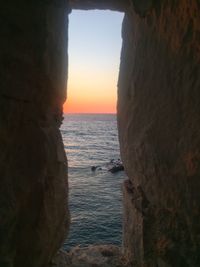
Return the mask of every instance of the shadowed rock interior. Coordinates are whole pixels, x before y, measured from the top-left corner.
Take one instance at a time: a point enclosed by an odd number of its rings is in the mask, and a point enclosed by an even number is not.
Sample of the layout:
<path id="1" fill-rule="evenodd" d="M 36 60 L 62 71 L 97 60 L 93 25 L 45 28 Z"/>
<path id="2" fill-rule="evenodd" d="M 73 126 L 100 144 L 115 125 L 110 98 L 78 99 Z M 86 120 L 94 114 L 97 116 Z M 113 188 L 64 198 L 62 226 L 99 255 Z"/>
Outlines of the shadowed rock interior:
<path id="1" fill-rule="evenodd" d="M 11 1 L 2 2 L 0 12 L 1 23 L 0 64 L 0 184 L 0 267 L 46 267 L 61 246 L 68 231 L 70 218 L 68 208 L 67 162 L 59 129 L 62 119 L 62 106 L 66 97 L 67 68 L 68 14 L 72 8 L 86 9 L 108 9 L 121 11 L 125 13 L 122 30 L 123 39 L 118 87 L 118 120 L 119 138 L 122 158 L 128 178 L 123 187 L 124 197 L 123 246 L 123 256 L 131 266 L 146 267 L 200 267 L 200 136 L 200 104 L 200 5 L 198 0 L 157 1 L 149 0 L 106 1 L 94 0 L 78 0 L 18 1 Z"/>

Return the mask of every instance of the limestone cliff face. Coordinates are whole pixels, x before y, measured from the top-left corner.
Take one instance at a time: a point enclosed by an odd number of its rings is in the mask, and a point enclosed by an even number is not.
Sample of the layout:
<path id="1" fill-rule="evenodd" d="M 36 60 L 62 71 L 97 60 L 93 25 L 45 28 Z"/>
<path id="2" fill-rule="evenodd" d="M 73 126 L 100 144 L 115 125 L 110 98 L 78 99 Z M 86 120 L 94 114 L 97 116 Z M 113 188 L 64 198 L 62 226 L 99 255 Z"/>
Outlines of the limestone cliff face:
<path id="1" fill-rule="evenodd" d="M 0 105 L 1 109 L 0 116 L 0 173 L 0 266 L 12 267 L 17 266 L 37 267 L 45 266 L 52 256 L 61 245 L 68 229 L 69 217 L 67 206 L 67 163 L 60 133 L 58 129 L 62 119 L 62 104 L 65 98 L 67 71 L 67 1 L 55 1 L 6 1 L 1 4 L 0 15 L 1 20 L 0 65 Z"/>
<path id="2" fill-rule="evenodd" d="M 199 133 L 200 121 L 200 41 L 200 8 L 199 1 L 180 0 L 176 1 L 132 1 L 123 21 L 123 43 L 118 88 L 118 123 L 122 156 L 129 179 L 124 184 L 124 245 L 126 254 L 131 258 L 135 266 L 161 267 L 166 266 L 180 267 L 187 266 L 195 267 L 200 266 L 200 241 L 199 237 L 200 231 L 200 137 Z"/>

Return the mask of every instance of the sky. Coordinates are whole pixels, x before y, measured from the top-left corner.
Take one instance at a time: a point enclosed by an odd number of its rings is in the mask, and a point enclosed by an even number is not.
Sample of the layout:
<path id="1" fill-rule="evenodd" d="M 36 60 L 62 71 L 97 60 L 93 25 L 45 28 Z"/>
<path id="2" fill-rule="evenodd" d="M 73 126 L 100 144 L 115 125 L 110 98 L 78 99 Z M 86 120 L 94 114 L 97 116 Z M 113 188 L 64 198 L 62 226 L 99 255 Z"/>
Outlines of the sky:
<path id="1" fill-rule="evenodd" d="M 68 49 L 69 63 L 69 67 L 67 96 L 67 100 L 64 105 L 64 112 L 73 113 L 116 113 L 117 89 L 117 83 L 119 68 L 120 54 L 122 41 L 121 38 L 121 28 L 123 17 L 123 13 L 118 12 L 94 10 L 90 11 L 83 11 L 73 10 L 69 17 L 69 45 Z"/>

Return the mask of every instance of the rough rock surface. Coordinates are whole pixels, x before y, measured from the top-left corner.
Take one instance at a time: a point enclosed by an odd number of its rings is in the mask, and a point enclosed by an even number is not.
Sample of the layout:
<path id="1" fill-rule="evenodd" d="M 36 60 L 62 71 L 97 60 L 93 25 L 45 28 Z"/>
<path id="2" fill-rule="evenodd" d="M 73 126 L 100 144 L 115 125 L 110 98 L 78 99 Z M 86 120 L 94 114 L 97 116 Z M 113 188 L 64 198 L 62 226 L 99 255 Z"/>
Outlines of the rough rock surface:
<path id="1" fill-rule="evenodd" d="M 200 261 L 200 122 L 200 5 L 199 0 L 126 0 L 107 1 L 95 0 L 71 1 L 71 7 L 86 9 L 96 8 L 126 11 L 123 27 L 123 42 L 119 80 L 118 115 L 119 134 L 122 157 L 129 180 L 124 182 L 124 247 L 125 259 L 130 260 L 135 267 L 200 267 Z M 25 1 L 10 0 L 1 2 L 0 17 L 1 21 L 0 64 L 0 230 L 0 267 L 46 267 L 66 236 L 69 222 L 69 215 L 67 207 L 67 188 L 66 159 L 59 130 L 62 119 L 62 105 L 65 99 L 65 92 L 67 73 L 67 0 Z M 76 267 L 80 266 L 103 267 L 123 265 L 121 257 L 109 256 L 108 250 L 102 257 L 102 250 L 98 248 L 81 249 L 75 248 L 73 253 L 62 257 L 66 264 Z"/>
<path id="2" fill-rule="evenodd" d="M 118 11 L 125 11 L 129 6 L 129 0 L 69 0 L 69 1 L 71 8 L 76 9 L 88 10 L 93 9 L 108 9 Z"/>
<path id="3" fill-rule="evenodd" d="M 0 267 L 7 267 L 45 267 L 60 246 L 65 237 L 69 222 L 69 216 L 67 208 L 67 167 L 66 158 L 59 129 L 62 118 L 62 105 L 65 99 L 67 66 L 67 1 L 25 1 L 5 1 L 1 3 L 0 14 L 1 22 L 0 33 L 1 37 L 0 52 L 0 152 Z"/>
<path id="4" fill-rule="evenodd" d="M 130 267 L 130 266 L 126 258 L 123 256 L 120 248 L 116 246 L 112 245 L 90 245 L 92 246 L 81 248 L 82 247 L 77 247 L 73 248 L 70 252 L 59 251 L 55 258 L 52 261 L 52 262 L 49 267 Z"/>
<path id="5" fill-rule="evenodd" d="M 124 245 L 126 255 L 131 258 L 134 266 L 144 266 L 153 267 L 157 266 L 190 267 L 200 266 L 200 136 L 199 128 L 200 124 L 200 15 L 200 8 L 199 1 L 194 0 L 162 1 L 137 1 L 131 0 L 132 8 L 126 13 L 123 25 L 123 41 L 119 79 L 118 104 L 118 118 L 119 134 L 122 158 L 129 180 L 125 181 L 124 186 Z"/>

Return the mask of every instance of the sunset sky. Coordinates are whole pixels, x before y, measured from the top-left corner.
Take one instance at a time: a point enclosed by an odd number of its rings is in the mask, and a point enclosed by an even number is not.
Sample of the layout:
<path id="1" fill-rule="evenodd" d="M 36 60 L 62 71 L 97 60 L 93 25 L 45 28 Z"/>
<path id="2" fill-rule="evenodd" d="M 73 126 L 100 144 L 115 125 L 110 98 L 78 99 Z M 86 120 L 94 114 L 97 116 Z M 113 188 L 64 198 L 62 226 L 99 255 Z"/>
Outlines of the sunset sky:
<path id="1" fill-rule="evenodd" d="M 68 51 L 69 57 L 69 70 L 68 87 L 67 100 L 64 105 L 64 112 L 75 113 L 116 113 L 117 88 L 117 84 L 121 45 L 121 26 L 123 17 L 123 13 L 107 11 L 96 11 L 72 11 L 69 17 L 69 47 Z"/>

